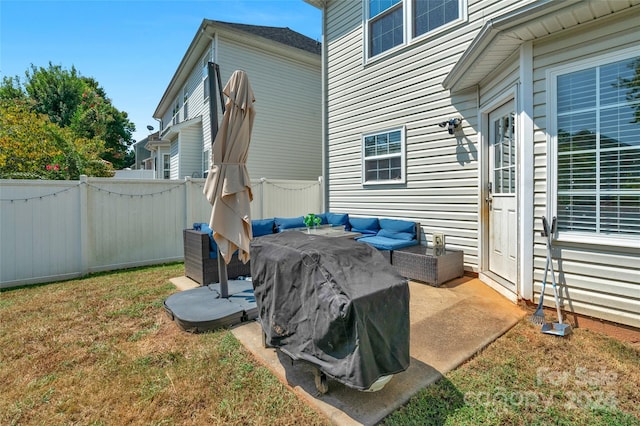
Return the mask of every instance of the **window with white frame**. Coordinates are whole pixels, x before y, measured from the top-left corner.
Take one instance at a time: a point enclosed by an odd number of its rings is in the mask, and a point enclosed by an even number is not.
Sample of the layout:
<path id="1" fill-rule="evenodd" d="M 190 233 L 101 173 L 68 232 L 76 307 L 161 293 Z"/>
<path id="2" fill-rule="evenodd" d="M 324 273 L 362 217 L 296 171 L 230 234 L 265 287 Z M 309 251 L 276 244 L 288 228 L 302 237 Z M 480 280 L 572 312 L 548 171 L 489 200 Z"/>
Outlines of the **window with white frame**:
<path id="1" fill-rule="evenodd" d="M 184 121 L 189 119 L 188 110 L 188 104 L 189 96 L 188 83 L 184 86 L 183 91 L 183 102 L 182 100 L 183 108 L 183 117 Z"/>
<path id="2" fill-rule="evenodd" d="M 172 111 L 172 124 L 177 124 L 180 122 L 180 118 L 179 113 L 181 108 L 180 103 L 180 99 L 176 98 L 174 107 Z"/>
<path id="3" fill-rule="evenodd" d="M 170 179 L 171 158 L 170 154 L 165 153 L 164 155 L 163 153 L 163 179 Z"/>
<path id="4" fill-rule="evenodd" d="M 202 175 L 206 177 L 206 173 L 209 171 L 210 163 L 209 165 L 210 157 L 210 152 L 208 149 L 204 151 L 202 159 Z"/>
<path id="5" fill-rule="evenodd" d="M 392 184 L 405 182 L 405 146 L 404 129 L 400 128 L 387 131 L 367 134 L 363 136 L 362 140 L 363 152 L 363 184 Z"/>
<path id="6" fill-rule="evenodd" d="M 561 71 L 552 75 L 556 98 L 556 204 L 559 232 L 584 233 L 601 237 L 629 237 L 638 238 L 640 234 L 640 56 L 622 58 L 609 58 L 566 72 Z"/>
<path id="7" fill-rule="evenodd" d="M 425 36 L 443 28 L 452 23 L 458 22 L 466 18 L 466 0 L 367 0 L 366 16 L 367 28 L 367 57 L 373 57 L 401 45 L 406 44 L 407 40 Z"/>

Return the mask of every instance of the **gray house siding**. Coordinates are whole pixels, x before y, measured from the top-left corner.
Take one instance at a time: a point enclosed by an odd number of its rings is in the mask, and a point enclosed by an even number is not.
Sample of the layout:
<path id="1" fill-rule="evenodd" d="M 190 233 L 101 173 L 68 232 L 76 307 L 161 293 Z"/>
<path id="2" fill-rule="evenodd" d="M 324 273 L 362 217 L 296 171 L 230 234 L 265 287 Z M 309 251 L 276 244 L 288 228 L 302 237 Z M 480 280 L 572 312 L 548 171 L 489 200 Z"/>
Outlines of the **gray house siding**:
<path id="1" fill-rule="evenodd" d="M 473 4 L 469 8 L 469 21 L 427 40 L 416 42 L 378 59 L 364 60 L 363 2 L 331 2 L 327 11 L 328 87 L 329 200 L 329 210 L 365 216 L 400 217 L 420 222 L 428 242 L 433 232 L 445 232 L 448 247 L 465 250 L 465 268 L 477 271 L 478 221 L 477 155 L 476 126 L 477 96 L 475 91 L 452 96 L 442 89 L 442 81 L 483 23 L 493 13 L 512 7 L 510 1 L 492 2 L 481 8 Z M 362 185 L 361 134 L 405 125 L 406 133 L 406 185 L 367 187 Z M 464 116 L 464 136 L 458 139 L 436 125 L 455 116 Z"/>
<path id="2" fill-rule="evenodd" d="M 202 177 L 202 157 L 203 153 L 202 146 L 202 130 L 200 126 L 192 126 L 180 132 L 180 153 L 179 157 L 180 161 L 180 169 L 179 178 L 182 179 L 188 176 L 193 177 Z"/>
<path id="3" fill-rule="evenodd" d="M 242 69 L 248 74 L 256 100 L 255 107 L 256 113 L 248 159 L 248 168 L 252 177 L 264 177 L 278 179 L 316 179 L 321 173 L 321 75 L 319 67 L 276 54 L 266 55 L 258 49 L 235 41 L 219 38 L 219 64 L 234 64 L 226 66 L 221 65 L 221 73 L 223 81 L 227 81 L 235 69 Z"/>
<path id="4" fill-rule="evenodd" d="M 565 309 L 604 319 L 640 327 L 640 239 L 636 239 L 635 247 L 583 243 L 579 244 L 559 240 L 555 244 L 559 261 L 560 279 L 564 286 Z M 548 69 L 587 58 L 594 58 L 627 48 L 637 49 L 640 44 L 640 35 L 637 24 L 640 19 L 640 11 L 637 7 L 634 12 L 601 21 L 534 43 L 534 69 L 535 187 L 534 214 L 537 219 L 550 213 L 548 186 L 549 171 L 548 166 L 547 128 L 549 119 L 547 102 L 551 95 L 546 92 L 546 73 Z M 539 294 L 545 263 L 545 247 L 543 238 L 536 237 L 534 248 L 535 260 L 534 264 L 536 281 L 535 290 Z M 536 219 L 536 236 L 541 230 L 540 220 Z"/>
<path id="5" fill-rule="evenodd" d="M 178 137 L 174 142 L 171 143 L 170 150 L 170 165 L 171 163 L 170 172 L 170 179 L 179 179 L 180 177 L 179 165 L 180 161 L 179 152 L 180 142 Z"/>
<path id="6" fill-rule="evenodd" d="M 218 63 L 223 87 L 236 69 L 242 69 L 247 72 L 256 97 L 256 115 L 247 165 L 250 175 L 257 178 L 315 180 L 322 174 L 321 79 L 319 51 L 312 53 L 313 41 L 288 29 L 235 24 L 204 20 L 153 116 L 162 119 L 163 128 L 160 135 L 167 140 L 180 139 L 179 156 L 187 156 L 179 161 L 179 176 L 205 175 L 208 155 L 211 151 L 211 128 L 206 63 L 210 61 Z M 212 94 L 219 105 L 217 91 Z M 223 113 L 219 107 L 218 123 Z M 197 124 L 184 122 L 198 119 Z M 293 42 L 297 47 L 286 44 Z M 194 152 L 199 149 L 199 156 Z"/>
<path id="7" fill-rule="evenodd" d="M 326 112 L 327 176 L 329 209 L 364 216 L 400 217 L 420 222 L 428 243 L 434 231 L 445 232 L 447 247 L 465 250 L 465 268 L 483 274 L 487 260 L 487 189 L 488 113 L 507 100 L 514 102 L 519 143 L 521 175 L 518 181 L 518 277 L 513 284 L 512 297 L 538 301 L 546 256 L 545 239 L 541 237 L 541 217 L 554 215 L 549 190 L 549 101 L 547 72 L 555 67 L 640 45 L 640 33 L 637 29 L 640 13 L 638 0 L 561 2 L 489 0 L 468 0 L 468 20 L 427 39 L 416 40 L 372 59 L 365 56 L 363 1 L 329 1 L 324 8 L 326 55 Z M 566 242 L 560 236 L 555 245 L 557 279 L 562 284 L 564 309 L 640 328 L 640 240 L 606 244 Z M 362 175 L 362 134 L 403 127 L 406 146 L 406 182 L 389 185 L 364 185 Z M 454 137 L 436 124 L 454 117 L 463 117 L 462 128 Z M 458 66 L 465 56 L 477 54 L 466 66 Z M 529 21 L 529 7 L 538 15 Z M 305 0 L 321 8 L 323 2 Z"/>

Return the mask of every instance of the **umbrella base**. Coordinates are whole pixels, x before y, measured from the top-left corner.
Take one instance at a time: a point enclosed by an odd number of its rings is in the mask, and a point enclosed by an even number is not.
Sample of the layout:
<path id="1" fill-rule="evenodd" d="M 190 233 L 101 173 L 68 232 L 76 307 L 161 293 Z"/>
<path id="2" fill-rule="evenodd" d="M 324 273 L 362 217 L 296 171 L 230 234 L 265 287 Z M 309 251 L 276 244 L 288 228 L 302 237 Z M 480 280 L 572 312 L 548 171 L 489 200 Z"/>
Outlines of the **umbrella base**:
<path id="1" fill-rule="evenodd" d="M 244 280 L 228 280 L 228 287 L 229 298 L 220 298 L 220 284 L 218 283 L 179 292 L 168 297 L 164 303 L 164 308 L 169 317 L 184 331 L 198 333 L 230 327 L 239 323 L 256 319 L 258 315 L 258 311 L 254 295 L 252 282 Z"/>

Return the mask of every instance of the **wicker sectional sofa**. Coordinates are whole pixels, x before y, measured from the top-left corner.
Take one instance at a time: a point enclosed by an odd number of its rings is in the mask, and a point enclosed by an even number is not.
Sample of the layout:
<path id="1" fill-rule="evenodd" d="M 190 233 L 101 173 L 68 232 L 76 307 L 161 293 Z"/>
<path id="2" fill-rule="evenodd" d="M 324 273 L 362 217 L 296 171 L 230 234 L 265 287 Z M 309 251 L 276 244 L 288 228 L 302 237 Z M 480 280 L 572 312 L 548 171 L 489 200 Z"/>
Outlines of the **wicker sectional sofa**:
<path id="1" fill-rule="evenodd" d="M 343 226 L 348 230 L 358 232 L 363 235 L 356 240 L 375 246 L 390 262 L 392 250 L 420 244 L 419 223 L 394 219 L 362 218 L 351 217 L 347 214 L 337 213 L 323 213 L 315 215 L 321 218 L 321 224 L 330 224 L 336 226 Z M 219 278 L 218 272 L 217 249 L 212 236 L 212 231 L 206 223 L 195 223 L 193 228 L 183 230 L 185 275 L 202 285 L 218 282 Z M 304 216 L 289 218 L 276 217 L 271 219 L 252 220 L 252 229 L 254 238 L 273 233 L 280 232 L 290 229 L 304 227 Z M 228 278 L 233 279 L 242 276 L 247 276 L 251 274 L 250 263 L 243 264 L 234 253 L 227 267 Z"/>

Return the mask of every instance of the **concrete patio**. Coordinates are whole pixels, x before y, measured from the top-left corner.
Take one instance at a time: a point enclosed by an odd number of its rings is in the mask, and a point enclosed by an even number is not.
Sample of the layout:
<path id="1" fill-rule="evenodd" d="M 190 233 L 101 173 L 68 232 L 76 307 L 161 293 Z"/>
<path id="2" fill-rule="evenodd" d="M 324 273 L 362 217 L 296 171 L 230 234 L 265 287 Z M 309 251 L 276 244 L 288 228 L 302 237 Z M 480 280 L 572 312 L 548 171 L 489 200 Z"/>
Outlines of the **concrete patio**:
<path id="1" fill-rule="evenodd" d="M 381 390 L 373 393 L 356 391 L 329 379 L 329 392 L 323 395 L 316 390 L 313 373 L 309 365 L 292 361 L 289 357 L 276 350 L 262 347 L 261 329 L 258 322 L 250 322 L 234 327 L 231 332 L 258 360 L 312 407 L 338 425 L 373 425 L 404 404 L 421 389 L 435 382 L 446 373 L 454 369 L 515 325 L 527 313 L 476 279 L 467 276 L 449 282 L 437 288 L 417 282 L 410 281 L 410 344 L 411 364 L 407 370 L 397 375 Z M 173 281 L 179 289 L 186 289 L 193 285 L 191 280 L 182 277 Z"/>

